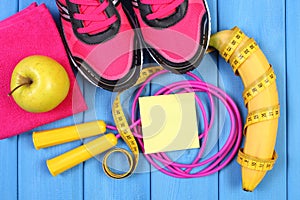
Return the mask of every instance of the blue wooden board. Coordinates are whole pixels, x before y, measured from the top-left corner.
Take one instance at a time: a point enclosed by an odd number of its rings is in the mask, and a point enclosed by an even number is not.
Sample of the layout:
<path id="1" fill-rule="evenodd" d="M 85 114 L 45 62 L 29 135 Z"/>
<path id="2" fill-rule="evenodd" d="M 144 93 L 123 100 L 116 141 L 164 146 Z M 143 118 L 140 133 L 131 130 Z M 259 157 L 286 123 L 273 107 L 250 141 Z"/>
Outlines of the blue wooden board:
<path id="1" fill-rule="evenodd" d="M 298 155 L 300 148 L 299 142 L 300 137 L 298 133 L 300 126 L 299 122 L 300 116 L 300 109 L 299 102 L 300 104 L 299 93 L 299 87 L 300 81 L 298 77 L 299 71 L 299 64 L 297 52 L 297 45 L 300 45 L 299 41 L 296 36 L 300 29 L 299 24 L 300 20 L 300 16 L 298 13 L 298 8 L 300 8 L 300 2 L 296 1 L 288 0 L 286 6 L 286 57 L 287 73 L 285 74 L 287 81 L 287 85 L 286 89 L 287 95 L 287 102 L 288 106 L 287 113 L 287 120 L 288 118 L 287 129 L 288 133 L 287 138 L 287 181 L 287 193 L 289 199 L 300 199 L 299 182 L 300 173 L 299 169 L 300 161 Z"/>
<path id="2" fill-rule="evenodd" d="M 273 66 L 277 76 L 278 89 L 281 107 L 281 113 L 276 148 L 279 158 L 273 170 L 267 174 L 265 178 L 256 190 L 252 193 L 242 192 L 240 166 L 234 161 L 222 171 L 207 177 L 194 179 L 178 179 L 169 177 L 157 171 L 142 159 L 139 170 L 140 172 L 152 170 L 154 172 L 138 173 L 124 180 L 113 180 L 104 175 L 101 165 L 101 160 L 92 159 L 56 177 L 50 175 L 45 164 L 46 160 L 80 145 L 81 141 L 75 142 L 37 151 L 33 147 L 31 136 L 32 130 L 19 136 L 0 141 L 0 200 L 36 200 L 41 199 L 45 200 L 114 199 L 152 199 L 156 200 L 165 199 L 228 199 L 300 199 L 299 185 L 300 175 L 299 146 L 300 112 L 299 87 L 300 81 L 298 77 L 299 70 L 298 57 L 296 47 L 299 43 L 298 34 L 300 28 L 299 2 L 291 0 L 240 1 L 236 0 L 207 0 L 211 11 L 212 32 L 239 26 L 246 34 L 255 39 Z M 78 75 L 78 80 L 85 98 L 90 109 L 86 112 L 34 129 L 43 130 L 99 119 L 105 120 L 109 124 L 113 124 L 112 116 L 110 111 L 113 94 L 95 87 Z M 208 81 L 221 87 L 229 93 L 237 103 L 245 120 L 247 112 L 242 101 L 243 86 L 239 77 L 234 76 L 230 66 L 221 59 L 214 53 L 206 57 L 200 67 L 195 71 L 205 77 Z M 31 4 L 33 0 L 2 0 L 0 6 L 0 21 Z M 58 21 L 58 12 L 54 0 L 39 0 L 38 3 L 46 3 L 54 18 Z M 157 88 L 154 83 L 148 87 L 144 94 L 153 94 Z M 188 161 L 194 155 L 192 151 L 185 156 L 182 161 Z M 171 82 L 176 80 L 173 75 L 162 81 Z M 116 158 L 122 166 L 124 160 L 121 156 Z M 211 152 L 217 152 L 218 145 Z M 221 130 L 222 123 L 216 128 Z M 228 124 L 225 124 L 224 129 L 228 129 Z M 121 141 L 119 146 L 125 146 Z M 221 140 L 219 146 L 225 141 Z"/>
<path id="3" fill-rule="evenodd" d="M 17 199 L 18 183 L 18 137 L 15 137 L 4 140 L 0 140 L 0 178 L 1 176 L 0 182 L 1 188 L 0 192 L 0 196 L 6 199 Z M 0 20 L 4 19 L 12 15 L 18 11 L 18 1 L 16 0 L 12 1 L 6 0 L 0 4 Z"/>

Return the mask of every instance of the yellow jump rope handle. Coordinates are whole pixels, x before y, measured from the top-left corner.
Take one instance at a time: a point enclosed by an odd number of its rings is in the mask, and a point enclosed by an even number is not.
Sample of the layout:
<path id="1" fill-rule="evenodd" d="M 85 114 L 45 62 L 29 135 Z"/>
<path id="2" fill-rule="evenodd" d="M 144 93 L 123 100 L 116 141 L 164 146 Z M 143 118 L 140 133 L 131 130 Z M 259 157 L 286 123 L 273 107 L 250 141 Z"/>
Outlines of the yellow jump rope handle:
<path id="1" fill-rule="evenodd" d="M 34 147 L 38 150 L 42 148 L 45 148 L 57 145 L 82 139 L 94 136 L 105 133 L 106 131 L 106 125 L 104 121 L 99 120 L 99 121 L 88 122 L 86 123 L 80 124 L 49 130 L 37 132 L 33 132 L 33 135 L 32 135 Z"/>
<path id="2" fill-rule="evenodd" d="M 56 157 L 49 160 L 47 160 L 47 165 L 50 172 L 53 176 L 55 176 L 81 163 L 113 147 L 117 144 L 117 139 L 115 135 L 111 133 L 109 133 L 85 144 L 76 148 Z"/>
<path id="3" fill-rule="evenodd" d="M 120 135 L 132 152 L 132 155 L 126 149 L 115 148 L 108 152 L 106 154 L 103 159 L 103 170 L 109 177 L 119 179 L 130 176 L 134 171 L 137 165 L 139 158 L 139 151 L 138 146 L 128 124 L 121 106 L 120 97 L 120 92 L 114 101 L 113 110 L 113 116 Z M 89 159 L 117 145 L 117 139 L 115 135 L 111 133 L 105 135 L 61 155 L 46 161 L 50 173 L 55 176 Z M 44 131 L 36 132 L 33 133 L 33 142 L 36 149 L 45 148 L 69 142 L 102 134 L 106 132 L 106 124 L 102 121 L 95 121 L 82 124 Z M 129 170 L 124 173 L 119 174 L 112 172 L 107 164 L 108 157 L 116 152 L 122 153 L 127 157 L 129 165 Z M 144 70 L 136 84 L 139 84 L 143 82 L 152 74 L 163 69 L 162 67 L 151 67 Z"/>

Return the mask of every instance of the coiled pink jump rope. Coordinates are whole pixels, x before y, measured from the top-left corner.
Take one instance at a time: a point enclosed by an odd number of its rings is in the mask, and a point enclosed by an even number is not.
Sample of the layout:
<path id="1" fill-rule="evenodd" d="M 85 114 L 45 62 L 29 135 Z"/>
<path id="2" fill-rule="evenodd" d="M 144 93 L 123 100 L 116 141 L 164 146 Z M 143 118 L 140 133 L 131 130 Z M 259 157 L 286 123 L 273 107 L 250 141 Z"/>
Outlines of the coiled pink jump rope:
<path id="1" fill-rule="evenodd" d="M 144 155 L 149 162 L 160 171 L 170 176 L 178 178 L 193 178 L 206 176 L 214 173 L 225 167 L 235 156 L 239 148 L 242 138 L 242 120 L 238 108 L 232 99 L 221 89 L 213 85 L 206 83 L 192 73 L 188 72 L 187 75 L 194 80 L 179 81 L 168 85 L 162 88 L 154 94 L 154 96 L 161 95 L 166 95 L 172 93 L 203 92 L 207 94 L 210 102 L 210 119 L 209 121 L 203 104 L 199 97 L 195 96 L 198 105 L 203 117 L 204 129 L 203 133 L 199 134 L 199 139 L 203 140 L 200 148 L 196 157 L 191 163 L 185 164 L 174 161 L 165 153 L 145 154 Z M 212 96 L 216 97 L 223 103 L 227 110 L 231 121 L 231 128 L 227 140 L 217 153 L 208 158 L 201 160 L 207 143 L 208 133 L 212 126 L 215 113 L 213 98 Z M 142 93 L 147 84 L 157 76 L 168 73 L 168 70 L 162 70 L 149 77 L 138 89 L 134 99 L 131 111 L 131 121 L 132 123 L 130 127 L 142 150 L 144 153 L 144 146 L 141 134 L 141 119 L 137 119 L 136 114 L 138 99 Z M 117 130 L 115 126 L 107 126 L 108 129 Z M 118 139 L 121 135 L 117 135 Z M 201 167 L 201 169 L 196 169 Z"/>

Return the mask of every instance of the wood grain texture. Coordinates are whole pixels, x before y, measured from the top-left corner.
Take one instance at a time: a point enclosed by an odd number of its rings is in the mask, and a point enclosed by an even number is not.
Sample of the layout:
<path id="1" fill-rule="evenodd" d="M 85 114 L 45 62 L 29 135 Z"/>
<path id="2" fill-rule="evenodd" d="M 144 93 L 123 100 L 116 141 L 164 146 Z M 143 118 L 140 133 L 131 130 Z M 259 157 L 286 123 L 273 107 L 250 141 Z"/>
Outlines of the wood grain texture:
<path id="1" fill-rule="evenodd" d="M 1 4 L 0 5 L 0 11 L 1 9 L 0 16 L 0 20 L 2 20 L 8 17 L 9 17 L 18 11 L 18 4 L 19 6 L 18 0 L 2 0 Z"/>
<path id="2" fill-rule="evenodd" d="M 288 168 L 287 173 L 287 177 L 288 199 L 299 199 L 300 197 L 299 185 L 300 173 L 299 167 L 300 165 L 299 155 L 300 149 L 299 141 L 300 137 L 298 133 L 299 133 L 300 127 L 299 121 L 300 117 L 300 102 L 299 87 L 300 83 L 299 74 L 299 61 L 298 48 L 300 44 L 298 37 L 300 30 L 300 15 L 299 11 L 300 5 L 299 1 L 286 0 L 286 37 L 287 45 L 286 43 L 287 63 L 287 72 L 286 76 L 287 82 L 287 93 L 288 113 L 287 117 L 289 121 L 288 125 L 287 140 L 288 147 L 287 151 L 288 157 L 287 164 Z"/>
<path id="3" fill-rule="evenodd" d="M 8 199 L 16 200 L 17 198 L 17 193 L 18 187 L 17 189 L 18 174 L 17 170 L 18 166 L 17 159 L 17 136 L 15 137 L 3 140 L 0 140 L 0 178 L 1 176 L 0 183 L 1 188 L 0 190 L 0 194 L 1 198 Z"/>
<path id="4" fill-rule="evenodd" d="M 260 47 L 273 66 L 277 76 L 277 83 L 281 108 L 281 117 L 279 121 L 279 127 L 276 148 L 279 158 L 273 170 L 268 173 L 256 190 L 252 193 L 243 192 L 241 186 L 241 176 L 240 168 L 235 162 L 221 172 L 219 186 L 220 194 L 220 199 L 285 199 L 287 194 L 286 187 L 286 103 L 285 96 L 286 96 L 285 57 L 285 0 L 280 0 L 272 1 L 268 0 L 264 1 L 244 1 L 230 0 L 228 1 L 219 1 L 218 7 L 219 21 L 219 30 L 230 29 L 235 26 L 239 26 L 247 35 L 254 38 L 258 43 Z M 234 77 L 233 73 L 229 65 L 220 59 L 219 68 L 221 73 L 226 87 L 226 91 L 235 99 L 242 111 L 244 119 L 246 115 L 241 95 L 244 88 L 239 77 Z"/>
<path id="5" fill-rule="evenodd" d="M 17 169 L 18 165 L 17 160 L 17 144 L 18 136 L 4 140 L 0 140 L 0 178 L 1 176 L 0 183 L 0 197 L 4 199 L 8 199 L 15 200 L 17 199 L 17 186 L 18 176 Z M 0 20 L 4 19 L 12 15 L 18 11 L 18 0 L 3 0 L 0 5 Z M 1 31 L 0 34 L 1 36 Z"/>

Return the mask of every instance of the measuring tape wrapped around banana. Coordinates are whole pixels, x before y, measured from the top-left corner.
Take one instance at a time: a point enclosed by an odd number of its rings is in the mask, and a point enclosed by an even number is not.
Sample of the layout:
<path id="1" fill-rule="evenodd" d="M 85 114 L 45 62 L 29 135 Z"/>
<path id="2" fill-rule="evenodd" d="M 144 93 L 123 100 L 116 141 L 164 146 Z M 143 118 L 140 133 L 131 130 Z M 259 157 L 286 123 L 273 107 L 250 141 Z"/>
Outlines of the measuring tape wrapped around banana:
<path id="1" fill-rule="evenodd" d="M 218 50 L 220 54 L 232 67 L 235 74 L 241 76 L 245 89 L 243 96 L 245 104 L 248 109 L 248 114 L 244 128 L 245 141 L 244 148 L 241 148 L 238 154 L 237 161 L 242 167 L 242 185 L 244 190 L 249 191 L 253 191 L 261 181 L 265 175 L 267 171 L 272 169 L 277 158 L 277 154 L 274 150 L 278 125 L 278 119 L 280 114 L 277 88 L 275 81 L 276 77 L 272 67 L 261 50 L 253 39 L 247 37 L 239 28 L 235 27 L 231 30 L 225 30 L 212 35 L 210 42 L 210 46 Z"/>

